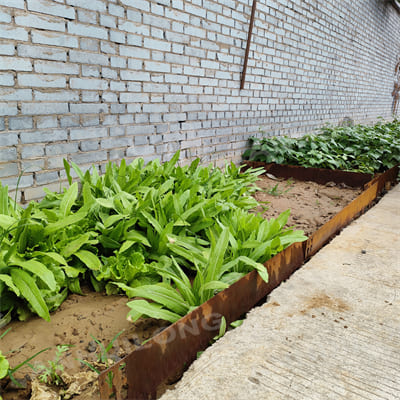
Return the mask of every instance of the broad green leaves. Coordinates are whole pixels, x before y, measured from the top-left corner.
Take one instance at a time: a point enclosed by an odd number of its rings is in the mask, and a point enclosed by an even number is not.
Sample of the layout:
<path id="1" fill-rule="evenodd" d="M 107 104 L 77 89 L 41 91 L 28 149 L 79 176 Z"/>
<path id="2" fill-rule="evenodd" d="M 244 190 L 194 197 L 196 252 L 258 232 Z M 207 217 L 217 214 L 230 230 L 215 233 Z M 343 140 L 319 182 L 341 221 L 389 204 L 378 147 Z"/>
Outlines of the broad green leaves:
<path id="1" fill-rule="evenodd" d="M 130 297 L 140 297 L 153 301 L 132 300 L 130 316 L 133 320 L 143 315 L 174 321 L 234 282 L 252 269 L 257 269 L 264 280 L 268 279 L 263 262 L 293 242 L 304 240 L 302 232 L 283 231 L 289 213 L 284 213 L 275 220 L 264 221 L 261 216 L 248 213 L 258 204 L 250 195 L 257 189 L 254 185 L 261 170 L 249 170 L 243 172 L 233 164 L 227 164 L 224 170 L 211 166 L 199 167 L 199 159 L 186 166 L 177 166 L 179 151 L 169 162 L 162 164 L 157 160 L 144 164 L 143 159 L 137 159 L 128 165 L 124 160 L 118 165 L 109 163 L 101 176 L 95 167 L 85 172 L 75 164 L 64 162 L 69 188 L 57 193 L 46 190 L 46 197 L 38 203 L 32 202 L 24 209 L 16 205 L 8 196 L 7 187 L 0 186 L 0 311 L 25 319 L 33 312 L 48 321 L 50 311 L 56 309 L 70 292 L 82 293 L 81 285 L 90 285 L 96 290 L 112 294 L 124 292 Z M 81 182 L 73 182 L 73 171 Z M 193 282 L 188 278 L 195 274 Z"/>
<path id="2" fill-rule="evenodd" d="M 317 135 L 307 135 L 297 139 L 285 137 L 275 137 L 251 138 L 252 146 L 243 154 L 243 158 L 255 161 L 276 162 L 276 163 L 345 170 L 369 173 L 381 172 L 396 165 L 400 160 L 400 121 L 396 121 L 385 123 L 378 123 L 373 126 L 358 125 L 351 127 L 333 127 L 327 126 L 322 129 L 322 133 Z"/>

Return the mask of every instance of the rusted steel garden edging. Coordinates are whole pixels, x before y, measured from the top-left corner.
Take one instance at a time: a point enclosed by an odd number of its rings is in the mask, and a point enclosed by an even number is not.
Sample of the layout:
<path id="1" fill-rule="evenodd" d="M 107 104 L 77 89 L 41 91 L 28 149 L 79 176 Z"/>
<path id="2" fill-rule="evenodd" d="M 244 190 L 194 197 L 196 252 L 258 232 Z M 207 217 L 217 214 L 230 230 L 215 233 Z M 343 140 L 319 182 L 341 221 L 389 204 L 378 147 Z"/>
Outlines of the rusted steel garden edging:
<path id="1" fill-rule="evenodd" d="M 256 271 L 250 273 L 166 329 L 99 375 L 100 400 L 112 398 L 119 400 L 136 400 L 156 398 L 159 387 L 166 382 L 173 382 L 196 358 L 197 352 L 205 349 L 213 337 L 218 333 L 221 317 L 224 316 L 228 324 L 238 319 L 287 278 L 353 219 L 365 210 L 385 188 L 385 184 L 396 180 L 399 170 L 398 165 L 371 180 L 371 175 L 339 171 L 320 172 L 325 170 L 304 168 L 300 167 L 269 165 L 261 163 L 249 163 L 251 167 L 266 166 L 266 171 L 278 177 L 291 177 L 302 180 L 311 180 L 321 183 L 333 182 L 344 183 L 349 186 L 363 186 L 364 190 L 358 197 L 319 229 L 305 242 L 292 245 L 265 263 L 269 276 L 268 285 L 261 279 Z M 294 175 L 287 175 L 290 171 Z"/>

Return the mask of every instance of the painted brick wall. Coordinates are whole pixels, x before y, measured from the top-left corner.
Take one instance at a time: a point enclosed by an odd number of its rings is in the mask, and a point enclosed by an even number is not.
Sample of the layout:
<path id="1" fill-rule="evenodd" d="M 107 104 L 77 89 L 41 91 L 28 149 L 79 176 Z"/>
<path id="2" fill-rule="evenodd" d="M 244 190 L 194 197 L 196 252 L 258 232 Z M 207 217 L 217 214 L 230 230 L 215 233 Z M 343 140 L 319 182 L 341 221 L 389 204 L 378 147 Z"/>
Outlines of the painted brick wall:
<path id="1" fill-rule="evenodd" d="M 303 135 L 327 122 L 336 123 L 348 116 L 358 122 L 373 122 L 379 117 L 391 118 L 394 69 L 400 53 L 400 15 L 387 0 L 258 0 L 245 89 L 239 90 L 252 0 L 0 0 L 0 180 L 14 189 L 19 174 L 23 173 L 20 185 L 24 200 L 41 197 L 43 185 L 56 190 L 64 178 L 63 157 L 86 168 L 93 163 L 102 167 L 107 161 L 142 156 L 148 160 L 158 157 L 166 161 L 178 149 L 182 149 L 182 160 L 200 156 L 204 162 L 220 163 L 225 159 L 239 160 L 248 138 L 261 128 L 270 134 Z"/>

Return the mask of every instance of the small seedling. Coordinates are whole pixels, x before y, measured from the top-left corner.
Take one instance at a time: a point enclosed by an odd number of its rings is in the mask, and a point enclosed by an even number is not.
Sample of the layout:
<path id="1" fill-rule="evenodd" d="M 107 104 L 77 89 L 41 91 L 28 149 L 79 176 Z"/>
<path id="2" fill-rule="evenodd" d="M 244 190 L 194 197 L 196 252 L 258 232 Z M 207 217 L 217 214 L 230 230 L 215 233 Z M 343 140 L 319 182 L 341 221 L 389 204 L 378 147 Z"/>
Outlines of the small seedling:
<path id="1" fill-rule="evenodd" d="M 56 348 L 56 352 L 54 360 L 48 360 L 48 366 L 42 365 L 38 365 L 37 369 L 44 371 L 39 375 L 39 380 L 44 383 L 59 386 L 63 385 L 64 381 L 60 375 L 63 371 L 64 367 L 61 363 L 61 358 L 64 353 L 67 352 L 72 345 L 57 345 Z"/>
<path id="2" fill-rule="evenodd" d="M 269 190 L 266 190 L 267 193 L 273 196 L 280 196 L 288 192 L 292 189 L 291 185 L 293 184 L 291 183 L 288 184 L 289 181 L 285 184 L 286 188 L 287 189 L 283 189 L 279 187 L 279 183 L 278 183 L 274 186 L 267 189 Z"/>
<path id="3" fill-rule="evenodd" d="M 109 343 L 106 347 L 105 347 L 103 343 L 92 335 L 91 336 L 93 340 L 97 343 L 100 348 L 100 352 L 97 356 L 98 360 L 98 362 L 105 364 L 107 368 L 109 367 L 108 356 L 108 354 L 112 347 L 116 339 L 122 334 L 124 330 L 122 330 L 116 334 Z M 79 359 L 77 360 L 80 362 L 96 373 L 99 374 L 102 372 L 92 364 L 87 361 Z"/>

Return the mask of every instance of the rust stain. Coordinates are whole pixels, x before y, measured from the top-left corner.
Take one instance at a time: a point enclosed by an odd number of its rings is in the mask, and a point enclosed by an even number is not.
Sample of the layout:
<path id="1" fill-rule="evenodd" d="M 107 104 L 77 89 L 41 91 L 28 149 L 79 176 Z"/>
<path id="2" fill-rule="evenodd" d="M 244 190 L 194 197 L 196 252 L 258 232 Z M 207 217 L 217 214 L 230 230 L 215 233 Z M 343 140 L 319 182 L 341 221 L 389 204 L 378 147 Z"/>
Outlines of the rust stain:
<path id="1" fill-rule="evenodd" d="M 350 310 L 350 306 L 341 299 L 331 297 L 324 293 L 320 293 L 307 298 L 304 303 L 304 308 L 299 312 L 302 314 L 306 314 L 310 310 L 318 308 L 327 308 L 333 311 L 342 312 Z"/>

